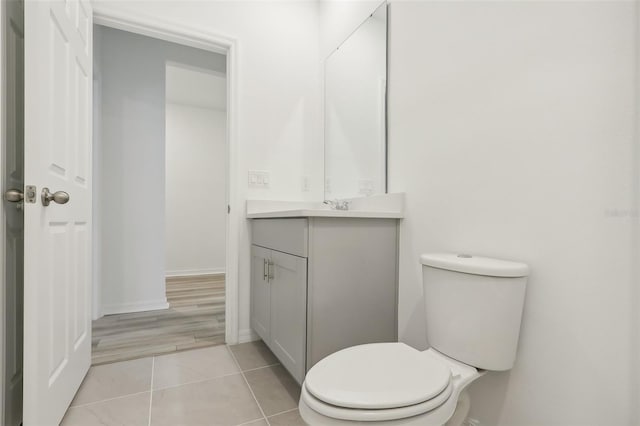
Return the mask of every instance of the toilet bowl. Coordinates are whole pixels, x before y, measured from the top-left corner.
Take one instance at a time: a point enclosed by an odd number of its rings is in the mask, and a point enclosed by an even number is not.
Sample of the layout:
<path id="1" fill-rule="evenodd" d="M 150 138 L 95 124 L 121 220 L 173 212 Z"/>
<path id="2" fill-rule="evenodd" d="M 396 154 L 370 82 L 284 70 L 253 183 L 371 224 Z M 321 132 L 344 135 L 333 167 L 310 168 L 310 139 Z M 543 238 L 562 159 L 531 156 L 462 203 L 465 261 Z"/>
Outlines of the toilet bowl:
<path id="1" fill-rule="evenodd" d="M 444 254 L 421 255 L 428 340 L 432 347 L 421 352 L 403 343 L 373 343 L 345 348 L 322 359 L 308 371 L 302 386 L 299 407 L 300 415 L 307 424 L 314 426 L 351 426 L 355 425 L 386 426 L 397 425 L 446 426 L 460 426 L 466 418 L 471 403 L 465 388 L 489 370 L 502 371 L 510 369 L 515 361 L 528 268 L 525 264 L 466 255 Z"/>
<path id="2" fill-rule="evenodd" d="M 356 346 L 335 353 L 325 358 L 310 370 L 302 387 L 299 408 L 302 418 L 310 425 L 353 425 L 360 424 L 441 426 L 454 417 L 464 420 L 469 404 L 458 404 L 460 396 L 469 384 L 483 375 L 483 371 L 456 361 L 432 349 L 421 352 L 402 343 L 379 343 Z"/>

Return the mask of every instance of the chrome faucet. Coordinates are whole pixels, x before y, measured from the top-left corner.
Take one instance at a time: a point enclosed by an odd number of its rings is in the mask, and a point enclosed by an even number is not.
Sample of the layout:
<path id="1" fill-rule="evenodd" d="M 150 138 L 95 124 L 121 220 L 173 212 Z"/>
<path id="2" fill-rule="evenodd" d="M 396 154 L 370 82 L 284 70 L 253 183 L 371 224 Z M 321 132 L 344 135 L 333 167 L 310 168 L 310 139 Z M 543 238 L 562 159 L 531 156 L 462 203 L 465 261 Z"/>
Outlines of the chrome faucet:
<path id="1" fill-rule="evenodd" d="M 329 205 L 331 209 L 336 210 L 340 210 L 345 211 L 349 210 L 349 201 L 341 200 L 336 200 L 326 200 L 322 203 Z"/>

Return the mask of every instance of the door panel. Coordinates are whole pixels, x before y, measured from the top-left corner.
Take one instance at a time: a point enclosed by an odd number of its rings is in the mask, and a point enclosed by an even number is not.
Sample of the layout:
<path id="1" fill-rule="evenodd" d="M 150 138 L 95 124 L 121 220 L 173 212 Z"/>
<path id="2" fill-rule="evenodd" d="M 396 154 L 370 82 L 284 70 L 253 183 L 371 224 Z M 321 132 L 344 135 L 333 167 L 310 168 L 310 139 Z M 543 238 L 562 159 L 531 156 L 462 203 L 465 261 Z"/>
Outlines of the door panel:
<path id="1" fill-rule="evenodd" d="M 265 262 L 268 262 L 271 258 L 271 251 L 258 246 L 252 245 L 251 252 L 251 321 L 253 329 L 267 344 L 270 340 L 271 304 L 270 300 L 271 296 L 271 291 Z"/>
<path id="2" fill-rule="evenodd" d="M 271 347 L 275 354 L 298 382 L 302 383 L 305 373 L 306 323 L 307 277 L 307 259 L 279 252 L 273 251 L 271 255 L 273 266 L 271 285 Z"/>
<path id="3" fill-rule="evenodd" d="M 37 202 L 25 204 L 24 325 L 24 425 L 53 425 L 59 423 L 82 381 L 90 365 L 91 349 L 90 293 L 91 289 L 91 161 L 91 106 L 92 44 L 91 5 L 85 1 L 71 0 L 57 1 L 28 1 L 25 5 L 25 27 L 29 30 L 25 50 L 25 183 L 37 187 Z M 51 203 L 47 206 L 39 199 L 44 186 L 52 191 L 66 191 L 71 199 L 67 204 Z"/>
<path id="4" fill-rule="evenodd" d="M 75 232 L 74 236 L 75 240 L 73 244 L 75 251 L 72 255 L 76 260 L 75 267 L 73 271 L 72 283 L 73 287 L 72 302 L 75 308 L 71 311 L 76 315 L 73 319 L 73 343 L 75 349 L 88 337 L 90 324 L 86 318 L 91 315 L 90 306 L 82 302 L 89 298 L 88 287 L 82 284 L 90 279 L 87 267 L 90 261 L 88 257 L 89 247 L 87 246 L 90 237 L 88 227 L 86 223 L 76 223 L 74 228 Z"/>
<path id="5" fill-rule="evenodd" d="M 75 140 L 75 160 L 76 165 L 74 178 L 76 182 L 86 187 L 86 184 L 90 161 L 89 152 L 87 145 L 81 142 L 84 136 L 91 134 L 88 125 L 90 122 L 88 114 L 92 111 L 87 104 L 90 97 L 89 93 L 91 89 L 90 82 L 87 71 L 78 61 L 74 61 L 74 76 L 76 83 L 74 89 L 76 93 L 75 105 L 79 122 L 76 128 L 73 136 Z"/>

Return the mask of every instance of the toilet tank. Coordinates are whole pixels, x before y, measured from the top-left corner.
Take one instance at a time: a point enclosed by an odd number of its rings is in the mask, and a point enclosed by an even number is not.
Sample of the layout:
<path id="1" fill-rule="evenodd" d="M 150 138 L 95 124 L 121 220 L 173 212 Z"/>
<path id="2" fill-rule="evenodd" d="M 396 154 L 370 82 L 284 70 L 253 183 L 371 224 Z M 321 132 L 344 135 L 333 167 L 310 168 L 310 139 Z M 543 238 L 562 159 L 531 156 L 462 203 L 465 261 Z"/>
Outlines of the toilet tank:
<path id="1" fill-rule="evenodd" d="M 438 253 L 421 255 L 426 319 L 426 333 L 428 342 L 433 348 L 450 357 L 477 368 L 498 371 L 512 369 L 515 360 L 524 302 L 526 283 L 530 268 L 523 263 L 466 255 Z"/>

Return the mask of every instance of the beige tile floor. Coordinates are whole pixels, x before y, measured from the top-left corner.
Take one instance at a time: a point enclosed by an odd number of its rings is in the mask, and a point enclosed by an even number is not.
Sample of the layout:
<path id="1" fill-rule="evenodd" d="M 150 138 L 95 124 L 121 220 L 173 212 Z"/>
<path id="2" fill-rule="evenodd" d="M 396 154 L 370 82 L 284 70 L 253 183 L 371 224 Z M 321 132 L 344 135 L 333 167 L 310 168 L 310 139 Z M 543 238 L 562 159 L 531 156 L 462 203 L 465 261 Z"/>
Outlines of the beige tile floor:
<path id="1" fill-rule="evenodd" d="M 242 425 L 301 426 L 305 424 L 300 417 L 297 410 L 300 387 L 261 341 L 231 346 L 218 346 L 95 366 L 91 368 L 62 422 L 62 426 L 143 426 L 203 426 Z"/>

